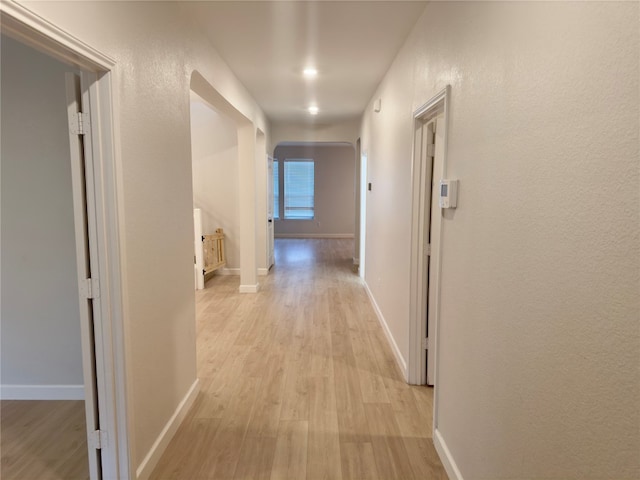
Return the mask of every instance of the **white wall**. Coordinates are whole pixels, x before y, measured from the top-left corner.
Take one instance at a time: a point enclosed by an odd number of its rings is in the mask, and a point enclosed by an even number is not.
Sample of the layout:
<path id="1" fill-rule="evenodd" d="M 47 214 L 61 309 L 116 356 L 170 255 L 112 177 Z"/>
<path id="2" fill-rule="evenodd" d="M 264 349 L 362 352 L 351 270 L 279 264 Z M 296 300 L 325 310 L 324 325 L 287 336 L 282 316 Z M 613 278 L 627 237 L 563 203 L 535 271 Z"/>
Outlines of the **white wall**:
<path id="1" fill-rule="evenodd" d="M 294 220 L 278 219 L 275 223 L 275 235 L 280 236 L 291 236 L 300 235 L 309 236 L 354 235 L 355 223 L 355 152 L 353 146 L 347 145 L 328 145 L 317 144 L 305 146 L 278 146 L 275 150 L 275 158 L 281 161 L 293 158 L 307 158 L 315 160 L 314 169 L 315 189 L 314 220 Z"/>
<path id="2" fill-rule="evenodd" d="M 2 294 L 1 311 L 1 370 L 3 397 L 48 398 L 55 399 L 60 390 L 52 386 L 75 386 L 72 392 L 82 396 L 83 377 L 75 245 L 71 169 L 65 90 L 65 74 L 70 68 L 3 35 L 1 43 L 1 79 L 2 91 L 1 114 L 1 257 Z"/>
<path id="3" fill-rule="evenodd" d="M 191 165 L 190 110 L 190 80 L 195 69 L 237 110 L 268 135 L 268 121 L 258 106 L 196 26 L 184 16 L 179 2 L 43 2 L 23 2 L 28 8 L 93 47 L 114 58 L 117 63 L 113 85 L 117 106 L 115 114 L 122 228 L 123 273 L 125 285 L 125 329 L 127 337 L 127 364 L 129 384 L 132 460 L 134 467 L 139 467 L 178 406 L 196 380 L 195 319 L 193 280 L 193 202 Z"/>
<path id="4" fill-rule="evenodd" d="M 192 92 L 191 111 L 192 171 L 193 185 L 193 208 L 200 208 L 202 212 L 203 231 L 207 234 L 213 234 L 217 228 L 223 228 L 225 233 L 225 251 L 227 263 L 226 268 L 240 269 L 239 245 L 238 160 L 237 127 L 233 121 L 213 109 Z"/>
<path id="5" fill-rule="evenodd" d="M 447 213 L 443 222 L 442 278 L 437 428 L 465 480 L 508 478 L 627 479 L 640 477 L 640 356 L 639 79 L 639 4 L 606 2 L 432 2 L 428 6 L 372 99 L 383 98 L 380 115 L 365 111 L 361 145 L 368 158 L 373 191 L 367 194 L 366 280 L 405 359 L 408 351 L 409 259 L 410 244 L 412 112 L 450 83 L 452 87 L 448 165 L 449 176 L 460 180 L 458 209 Z M 384 254 L 392 248 L 398 255 Z"/>
<path id="6" fill-rule="evenodd" d="M 276 123 L 272 125 L 271 136 L 271 143 L 270 152 L 273 152 L 278 145 L 288 142 L 306 142 L 310 143 L 315 142 L 342 142 L 354 144 L 359 136 L 360 132 L 360 119 L 355 119 L 337 123 L 331 124 L 307 123 L 309 124 L 298 123 L 294 124 L 280 123 Z"/>

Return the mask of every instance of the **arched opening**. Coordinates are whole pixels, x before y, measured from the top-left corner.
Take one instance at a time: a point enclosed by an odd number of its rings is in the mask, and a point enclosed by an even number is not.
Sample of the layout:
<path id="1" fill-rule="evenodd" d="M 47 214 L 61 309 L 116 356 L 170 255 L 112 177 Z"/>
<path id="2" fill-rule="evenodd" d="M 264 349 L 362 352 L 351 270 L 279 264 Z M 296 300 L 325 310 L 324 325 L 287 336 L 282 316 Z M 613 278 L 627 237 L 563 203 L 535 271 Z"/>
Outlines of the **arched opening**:
<path id="1" fill-rule="evenodd" d="M 220 94 L 199 72 L 194 71 L 191 80 L 192 164 L 194 207 L 200 207 L 203 228 L 214 231 L 227 225 L 228 230 L 224 240 L 225 244 L 226 264 L 219 273 L 240 275 L 239 291 L 243 293 L 253 293 L 258 291 L 258 252 L 266 249 L 266 235 L 259 233 L 263 230 L 258 225 L 258 209 L 267 203 L 259 195 L 266 195 L 266 188 L 258 188 L 266 179 L 266 143 L 263 133 L 258 131 L 253 123 Z M 258 157 L 264 158 L 264 172 L 258 166 Z M 199 249 L 196 237 L 195 250 Z M 196 271 L 196 283 L 200 272 Z M 263 221 L 266 226 L 266 215 Z"/>
<path id="2" fill-rule="evenodd" d="M 192 90 L 190 97 L 192 173 L 196 257 L 202 250 L 202 236 L 221 231 L 224 236 L 223 249 L 220 253 L 221 261 L 214 265 L 215 270 L 203 274 L 201 262 L 196 261 L 196 280 L 198 289 L 202 289 L 206 280 L 213 274 L 240 274 L 240 235 L 238 195 L 239 191 L 237 126 L 229 117 L 216 110 Z"/>

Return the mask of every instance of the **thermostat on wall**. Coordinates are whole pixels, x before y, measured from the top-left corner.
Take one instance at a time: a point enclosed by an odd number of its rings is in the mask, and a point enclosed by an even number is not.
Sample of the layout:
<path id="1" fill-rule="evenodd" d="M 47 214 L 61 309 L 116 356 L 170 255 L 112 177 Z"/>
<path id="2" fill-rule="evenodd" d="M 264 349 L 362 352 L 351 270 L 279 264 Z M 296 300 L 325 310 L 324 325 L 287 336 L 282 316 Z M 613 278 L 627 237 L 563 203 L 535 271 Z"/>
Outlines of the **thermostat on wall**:
<path id="1" fill-rule="evenodd" d="M 440 197 L 439 204 L 441 208 L 456 208 L 457 204 L 457 200 L 458 180 L 454 180 L 442 179 L 440 182 Z"/>

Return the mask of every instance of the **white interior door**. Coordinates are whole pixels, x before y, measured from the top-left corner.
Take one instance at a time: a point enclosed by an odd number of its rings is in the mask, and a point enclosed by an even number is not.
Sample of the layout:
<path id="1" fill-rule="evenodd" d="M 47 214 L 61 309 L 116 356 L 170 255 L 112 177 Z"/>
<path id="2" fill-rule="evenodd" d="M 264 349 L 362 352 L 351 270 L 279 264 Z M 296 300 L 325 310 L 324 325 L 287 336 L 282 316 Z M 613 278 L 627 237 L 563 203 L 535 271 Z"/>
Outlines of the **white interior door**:
<path id="1" fill-rule="evenodd" d="M 414 112 L 414 136 L 412 174 L 412 218 L 411 241 L 409 355 L 407 379 L 410 384 L 421 385 L 425 384 L 434 385 L 437 380 L 437 342 L 439 318 L 439 304 L 441 252 L 441 235 L 443 215 L 439 205 L 439 182 L 446 174 L 447 103 L 451 87 L 447 87 Z"/>
<path id="2" fill-rule="evenodd" d="M 268 208 L 267 229 L 267 257 L 268 263 L 267 268 L 271 268 L 274 264 L 275 260 L 274 255 L 274 182 L 273 168 L 274 159 L 268 156 L 268 183 L 267 187 L 268 195 L 267 204 Z"/>
<path id="3" fill-rule="evenodd" d="M 195 287 L 196 290 L 200 290 L 204 289 L 205 280 L 204 269 L 203 235 L 202 220 L 202 216 L 201 209 L 194 209 L 194 265 Z"/>
<path id="4" fill-rule="evenodd" d="M 367 157 L 366 153 L 361 152 L 360 161 L 360 229 L 359 274 L 361 278 L 365 278 L 365 263 L 366 241 L 366 212 L 368 185 Z"/>
<path id="5" fill-rule="evenodd" d="M 420 379 L 428 385 L 435 385 L 435 346 L 436 290 L 435 286 L 438 278 L 437 263 L 432 260 L 432 252 L 439 252 L 439 244 L 441 220 L 441 211 L 438 199 L 438 184 L 443 172 L 444 146 L 440 117 L 423 120 L 415 136 L 415 149 L 420 152 L 419 173 L 419 222 L 420 226 L 418 236 L 421 254 L 418 260 L 418 284 L 420 292 L 418 302 L 419 313 L 424 322 L 420 329 L 421 338 L 426 338 L 426 345 L 422 352 Z"/>
<path id="6" fill-rule="evenodd" d="M 428 337 L 427 332 L 430 324 L 428 311 L 429 303 L 430 280 L 429 271 L 431 248 L 430 240 L 434 179 L 433 167 L 434 163 L 434 137 L 435 121 L 425 121 L 417 135 L 417 147 L 421 153 L 420 166 L 420 188 L 419 213 L 422 227 L 420 231 L 418 240 L 421 247 L 422 256 L 420 260 L 419 282 L 421 294 L 419 306 L 421 315 L 425 322 L 423 335 Z M 427 350 L 423 352 L 423 364 L 422 379 L 426 373 L 427 383 L 431 385 L 428 374 L 423 370 L 433 371 L 433 363 L 428 358 L 428 353 L 432 351 L 427 345 Z"/>
<path id="7" fill-rule="evenodd" d="M 442 213 L 439 203 L 439 190 L 438 181 L 443 177 L 444 151 L 443 117 L 442 115 L 431 121 L 434 146 L 433 150 L 434 156 L 432 169 L 429 207 L 430 211 L 428 239 L 430 253 L 428 265 L 427 322 L 426 328 L 427 336 L 430 340 L 427 352 L 427 364 L 426 381 L 428 385 L 435 385 L 435 341 L 436 335 L 435 331 L 436 305 L 436 293 L 435 282 L 438 275 L 436 262 L 431 260 L 431 252 L 439 252 L 439 244 Z"/>
<path id="8" fill-rule="evenodd" d="M 100 369 L 96 360 L 97 335 L 99 335 L 101 314 L 98 283 L 97 232 L 92 152 L 92 141 L 90 131 L 89 99 L 83 99 L 83 92 L 89 91 L 79 74 L 67 73 L 66 86 L 68 112 L 74 211 L 74 219 L 81 328 L 86 421 L 90 480 L 98 480 L 102 478 L 101 458 L 102 436 L 100 425 L 98 373 Z"/>

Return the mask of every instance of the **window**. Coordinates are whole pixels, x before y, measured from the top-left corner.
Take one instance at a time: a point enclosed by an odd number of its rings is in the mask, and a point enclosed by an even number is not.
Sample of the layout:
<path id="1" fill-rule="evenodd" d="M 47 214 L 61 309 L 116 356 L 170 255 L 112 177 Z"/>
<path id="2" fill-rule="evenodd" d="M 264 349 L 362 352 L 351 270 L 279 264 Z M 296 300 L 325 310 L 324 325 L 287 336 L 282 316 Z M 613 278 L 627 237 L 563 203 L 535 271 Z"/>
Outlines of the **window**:
<path id="1" fill-rule="evenodd" d="M 314 199 L 315 195 L 314 176 L 314 160 L 310 159 L 285 159 L 287 160 L 274 162 L 274 218 L 293 219 L 314 219 Z"/>
<path id="2" fill-rule="evenodd" d="M 279 205 L 280 207 L 280 199 L 279 190 L 280 192 L 279 183 L 279 162 L 274 160 L 273 165 L 273 179 L 274 199 L 274 203 L 273 212 L 275 220 L 280 218 L 280 213 L 279 215 L 280 210 Z"/>
<path id="3" fill-rule="evenodd" d="M 285 160 L 284 165 L 284 217 L 288 219 L 314 219 L 314 164 L 313 160 Z"/>

